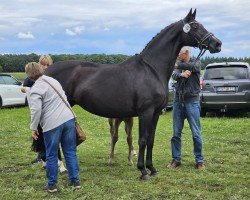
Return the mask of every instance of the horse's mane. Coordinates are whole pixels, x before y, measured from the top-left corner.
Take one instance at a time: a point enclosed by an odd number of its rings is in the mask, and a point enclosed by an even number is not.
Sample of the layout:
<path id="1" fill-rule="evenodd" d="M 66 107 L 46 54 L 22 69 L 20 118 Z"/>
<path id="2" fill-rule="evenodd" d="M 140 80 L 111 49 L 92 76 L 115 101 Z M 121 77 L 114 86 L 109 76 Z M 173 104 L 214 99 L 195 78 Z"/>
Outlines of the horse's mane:
<path id="1" fill-rule="evenodd" d="M 151 41 L 148 42 L 144 48 L 141 53 L 142 53 L 147 49 L 148 49 L 149 46 L 156 40 L 161 37 L 174 26 L 177 22 L 173 23 L 163 29 L 152 38 Z"/>

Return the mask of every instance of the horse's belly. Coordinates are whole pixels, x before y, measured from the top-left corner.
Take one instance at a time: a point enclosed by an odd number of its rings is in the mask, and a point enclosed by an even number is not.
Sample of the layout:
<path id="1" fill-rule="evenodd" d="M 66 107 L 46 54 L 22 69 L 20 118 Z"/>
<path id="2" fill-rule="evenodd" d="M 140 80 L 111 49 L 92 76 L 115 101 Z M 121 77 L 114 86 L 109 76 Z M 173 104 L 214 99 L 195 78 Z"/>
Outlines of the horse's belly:
<path id="1" fill-rule="evenodd" d="M 137 116 L 136 112 L 132 111 L 125 110 L 121 109 L 117 109 L 119 110 L 113 108 L 111 109 L 107 108 L 103 108 L 95 107 L 97 108 L 89 107 L 82 107 L 86 110 L 93 114 L 98 115 L 103 117 L 112 118 L 124 118 Z"/>
<path id="2" fill-rule="evenodd" d="M 88 99 L 87 101 L 84 101 L 81 103 L 78 104 L 85 109 L 93 114 L 95 114 L 103 117 L 112 118 L 120 118 L 138 116 L 133 108 L 134 107 L 132 103 L 130 103 L 123 101 L 124 102 L 119 101 L 114 98 L 111 100 L 106 100 L 106 102 L 104 98 L 96 98 L 92 99 Z"/>

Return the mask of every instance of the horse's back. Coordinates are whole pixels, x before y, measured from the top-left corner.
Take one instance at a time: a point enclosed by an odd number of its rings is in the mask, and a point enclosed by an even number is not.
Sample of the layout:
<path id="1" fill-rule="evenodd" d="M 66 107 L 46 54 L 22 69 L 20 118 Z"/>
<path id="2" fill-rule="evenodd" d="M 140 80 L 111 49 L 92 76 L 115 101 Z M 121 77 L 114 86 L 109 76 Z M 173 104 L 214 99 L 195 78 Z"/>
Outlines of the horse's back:
<path id="1" fill-rule="evenodd" d="M 150 70 L 142 64 L 141 64 L 139 59 L 133 59 L 131 58 L 124 62 L 119 64 L 103 64 L 79 61 L 67 61 L 55 63 L 52 67 L 49 68 L 46 74 L 53 77 L 59 81 L 62 85 L 70 102 L 74 102 L 90 112 L 102 116 L 110 118 L 138 116 L 138 111 L 143 109 L 157 99 L 158 93 L 162 94 L 165 92 L 159 91 L 161 84 L 157 80 L 153 78 Z"/>
<path id="2" fill-rule="evenodd" d="M 96 63 L 81 61 L 75 60 L 71 60 L 73 61 L 61 61 L 57 62 L 52 65 L 47 69 L 46 74 L 49 75 L 56 73 L 59 71 L 66 70 L 72 70 L 78 67 L 83 68 L 96 68 L 101 65 L 97 63 Z"/>
<path id="3" fill-rule="evenodd" d="M 46 71 L 46 75 L 50 76 L 56 79 L 60 82 L 62 86 L 65 91 L 69 101 L 79 105 L 87 110 L 91 112 L 102 116 L 111 117 L 116 117 L 115 115 L 125 111 L 125 116 L 132 116 L 136 114 L 133 111 L 133 86 L 132 88 L 133 80 L 133 73 L 130 73 L 126 66 L 118 64 L 103 64 L 79 61 L 64 61 L 62 62 L 57 62 Z M 108 113 L 110 115 L 105 115 L 104 113 Z"/>

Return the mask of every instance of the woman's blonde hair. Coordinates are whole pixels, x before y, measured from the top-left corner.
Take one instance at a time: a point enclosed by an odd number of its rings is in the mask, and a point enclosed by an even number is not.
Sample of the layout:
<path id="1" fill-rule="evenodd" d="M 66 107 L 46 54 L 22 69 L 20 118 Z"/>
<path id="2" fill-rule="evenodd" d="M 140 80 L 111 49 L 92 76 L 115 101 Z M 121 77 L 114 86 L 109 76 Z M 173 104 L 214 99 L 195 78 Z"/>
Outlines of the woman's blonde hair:
<path id="1" fill-rule="evenodd" d="M 31 62 L 27 64 L 26 63 L 25 69 L 25 73 L 26 71 L 27 76 L 34 80 L 36 80 L 41 76 L 43 75 L 44 71 L 40 64 L 39 64 L 35 62 Z"/>
<path id="2" fill-rule="evenodd" d="M 46 65 L 49 66 L 53 64 L 53 61 L 50 55 L 41 55 L 41 57 L 39 59 L 39 63 L 44 66 Z"/>

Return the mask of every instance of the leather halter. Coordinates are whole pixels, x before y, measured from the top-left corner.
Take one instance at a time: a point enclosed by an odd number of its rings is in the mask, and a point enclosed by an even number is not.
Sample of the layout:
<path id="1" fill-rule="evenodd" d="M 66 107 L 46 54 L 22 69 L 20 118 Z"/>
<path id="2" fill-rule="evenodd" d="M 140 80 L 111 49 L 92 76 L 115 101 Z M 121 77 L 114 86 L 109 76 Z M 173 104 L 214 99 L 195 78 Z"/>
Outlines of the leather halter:
<path id="1" fill-rule="evenodd" d="M 200 49 L 200 52 L 196 59 L 197 61 L 206 51 L 207 49 L 208 51 L 208 44 L 207 46 L 204 42 L 212 37 L 213 35 L 212 33 L 208 32 L 203 38 L 199 39 L 198 38 L 195 34 L 191 34 L 189 30 L 187 33 L 190 37 L 191 37 L 195 39 L 198 44 L 198 48 Z M 185 23 L 183 19 L 182 21 L 184 25 L 187 24 L 191 25 L 192 24 L 198 24 L 200 23 L 196 22 Z M 190 26 L 191 28 L 193 27 L 191 26 Z"/>

